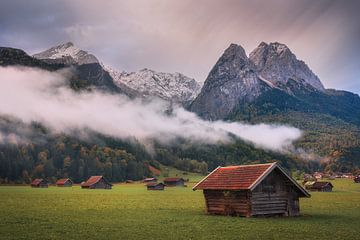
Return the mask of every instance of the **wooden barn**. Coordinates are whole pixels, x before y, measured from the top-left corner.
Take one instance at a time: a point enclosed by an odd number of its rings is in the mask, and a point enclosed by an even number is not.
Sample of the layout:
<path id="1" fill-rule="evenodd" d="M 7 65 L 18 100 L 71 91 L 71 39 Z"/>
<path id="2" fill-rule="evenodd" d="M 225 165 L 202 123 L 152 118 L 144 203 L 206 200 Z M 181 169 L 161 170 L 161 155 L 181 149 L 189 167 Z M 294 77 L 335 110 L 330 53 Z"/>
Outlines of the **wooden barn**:
<path id="1" fill-rule="evenodd" d="M 354 183 L 360 183 L 360 175 L 354 178 Z"/>
<path id="2" fill-rule="evenodd" d="M 112 188 L 112 184 L 102 176 L 91 176 L 86 182 L 81 185 L 81 188 L 96 189 L 110 189 Z"/>
<path id="3" fill-rule="evenodd" d="M 31 183 L 31 187 L 42 188 L 48 188 L 48 182 L 46 180 L 42 179 L 34 179 Z"/>
<path id="4" fill-rule="evenodd" d="M 312 183 L 304 186 L 306 187 L 305 188 L 310 191 L 327 192 L 331 192 L 333 187 L 332 183 L 330 182 L 321 182 L 317 181 Z"/>
<path id="5" fill-rule="evenodd" d="M 146 178 L 142 181 L 145 183 L 156 183 L 158 181 L 157 178 Z"/>
<path id="6" fill-rule="evenodd" d="M 298 216 L 300 212 L 299 201 L 299 197 L 310 197 L 310 194 L 303 188 L 292 178 L 276 163 L 270 163 L 268 164 L 244 165 L 239 166 L 219 167 L 217 168 L 193 187 L 193 190 L 203 190 L 206 204 L 206 212 L 209 214 L 244 216 L 248 217 L 253 216 L 282 215 L 280 216 Z"/>
<path id="7" fill-rule="evenodd" d="M 69 178 L 65 178 L 63 179 L 59 179 L 56 183 L 57 186 L 60 187 L 72 187 L 73 183 L 71 179 Z"/>
<path id="8" fill-rule="evenodd" d="M 165 178 L 164 180 L 164 184 L 168 187 L 184 187 L 185 185 L 185 180 L 182 178 L 170 177 L 172 178 Z"/>
<path id="9" fill-rule="evenodd" d="M 148 183 L 146 186 L 148 191 L 149 190 L 164 190 L 165 184 L 161 183 L 151 182 L 152 183 Z"/>

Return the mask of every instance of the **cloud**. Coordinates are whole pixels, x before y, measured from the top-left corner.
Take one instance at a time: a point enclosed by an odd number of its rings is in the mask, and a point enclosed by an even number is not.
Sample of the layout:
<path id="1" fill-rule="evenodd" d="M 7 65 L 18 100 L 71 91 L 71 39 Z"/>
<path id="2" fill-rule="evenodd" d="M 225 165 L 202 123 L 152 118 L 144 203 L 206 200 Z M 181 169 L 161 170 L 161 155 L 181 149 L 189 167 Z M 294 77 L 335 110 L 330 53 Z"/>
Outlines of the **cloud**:
<path id="1" fill-rule="evenodd" d="M 261 124 L 257 125 L 250 125 L 239 123 L 229 123 L 221 121 L 211 122 L 202 120 L 194 114 L 179 107 L 175 108 L 171 114 L 164 112 L 167 103 L 157 100 L 151 101 L 131 100 L 121 95 L 113 95 L 95 91 L 78 93 L 67 87 L 63 72 L 53 73 L 32 68 L 8 67 L 0 67 L 0 114 L 16 117 L 27 123 L 35 121 L 43 124 L 54 132 L 72 134 L 76 132 L 90 130 L 114 137 L 124 139 L 135 138 L 144 143 L 150 140 L 155 139 L 165 144 L 169 144 L 178 138 L 183 138 L 195 143 L 208 143 L 212 144 L 220 142 L 227 143 L 233 140 L 232 135 L 242 139 L 259 147 L 272 150 L 281 151 L 289 147 L 291 143 L 301 136 L 301 131 L 291 127 Z"/>

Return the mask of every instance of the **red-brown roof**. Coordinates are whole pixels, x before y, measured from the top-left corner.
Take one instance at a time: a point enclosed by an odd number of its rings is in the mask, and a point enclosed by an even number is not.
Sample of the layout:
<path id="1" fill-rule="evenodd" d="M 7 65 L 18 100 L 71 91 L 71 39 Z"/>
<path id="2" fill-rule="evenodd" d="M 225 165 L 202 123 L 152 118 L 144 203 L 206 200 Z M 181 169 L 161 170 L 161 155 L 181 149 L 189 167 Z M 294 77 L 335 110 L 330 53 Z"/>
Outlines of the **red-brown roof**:
<path id="1" fill-rule="evenodd" d="M 71 179 L 67 178 L 62 178 L 64 179 L 59 179 L 56 183 L 56 185 L 63 185 L 68 181 L 70 181 L 72 183 Z"/>
<path id="2" fill-rule="evenodd" d="M 183 178 L 179 178 L 173 177 L 171 178 L 166 178 L 165 177 L 164 182 L 177 182 L 181 180 L 185 181 L 184 180 Z"/>
<path id="3" fill-rule="evenodd" d="M 205 189 L 214 190 L 252 190 L 273 170 L 277 168 L 288 178 L 292 181 L 297 188 L 306 196 L 311 196 L 302 187 L 283 170 L 275 163 L 267 163 L 265 164 L 246 165 L 223 167 L 219 167 L 217 168 L 197 184 L 193 188 L 193 190 Z"/>
<path id="4" fill-rule="evenodd" d="M 97 183 L 98 182 L 102 179 L 106 180 L 104 181 L 106 182 L 110 185 L 113 185 L 102 176 L 91 176 L 86 182 L 81 185 L 81 186 L 86 187 L 90 187 L 92 185 Z"/>
<path id="5" fill-rule="evenodd" d="M 34 179 L 31 184 L 32 185 L 36 186 L 37 185 L 38 185 L 45 180 L 41 179 Z"/>
<path id="6" fill-rule="evenodd" d="M 219 167 L 214 171 L 206 178 L 196 186 L 196 189 L 221 189 L 234 190 L 249 189 L 254 182 L 270 168 L 273 164 L 272 163 L 268 164 L 246 165 L 239 166 Z"/>

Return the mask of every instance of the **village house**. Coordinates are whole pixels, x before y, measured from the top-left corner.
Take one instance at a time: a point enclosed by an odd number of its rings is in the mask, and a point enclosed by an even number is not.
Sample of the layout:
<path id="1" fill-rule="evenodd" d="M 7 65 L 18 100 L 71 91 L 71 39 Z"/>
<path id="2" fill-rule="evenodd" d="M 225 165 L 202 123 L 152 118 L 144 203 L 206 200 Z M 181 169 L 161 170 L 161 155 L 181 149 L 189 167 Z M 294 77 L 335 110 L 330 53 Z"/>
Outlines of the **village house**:
<path id="1" fill-rule="evenodd" d="M 59 179 L 56 183 L 57 186 L 60 187 L 72 187 L 73 183 L 71 179 L 67 178 L 62 178 L 64 179 Z"/>
<path id="2" fill-rule="evenodd" d="M 157 178 L 146 178 L 142 181 L 145 183 L 157 182 Z"/>
<path id="3" fill-rule="evenodd" d="M 332 183 L 330 182 L 324 182 L 317 181 L 313 182 L 310 183 L 306 184 L 305 183 L 305 188 L 310 191 L 327 192 L 331 192 L 333 187 Z"/>
<path id="4" fill-rule="evenodd" d="M 160 183 L 153 182 L 149 183 L 145 186 L 147 186 L 147 190 L 164 190 L 165 184 L 161 183 Z"/>
<path id="5" fill-rule="evenodd" d="M 111 189 L 113 185 L 107 180 L 102 176 L 91 176 L 85 183 L 81 184 L 81 188 L 96 189 Z"/>
<path id="6" fill-rule="evenodd" d="M 267 164 L 243 165 L 238 166 L 220 167 L 217 168 L 193 187 L 193 190 L 203 190 L 206 204 L 206 213 L 211 214 L 243 216 L 249 217 L 254 216 L 278 215 L 287 216 L 298 216 L 300 212 L 299 201 L 299 197 L 310 197 L 310 194 L 303 188 L 292 178 L 276 163 L 269 163 Z"/>
<path id="7" fill-rule="evenodd" d="M 164 180 L 164 184 L 168 187 L 184 187 L 185 185 L 185 180 L 182 178 L 172 177 L 170 178 L 165 178 Z"/>
<path id="8" fill-rule="evenodd" d="M 42 188 L 48 188 L 48 182 L 46 180 L 42 179 L 34 179 L 31 184 L 31 187 Z"/>

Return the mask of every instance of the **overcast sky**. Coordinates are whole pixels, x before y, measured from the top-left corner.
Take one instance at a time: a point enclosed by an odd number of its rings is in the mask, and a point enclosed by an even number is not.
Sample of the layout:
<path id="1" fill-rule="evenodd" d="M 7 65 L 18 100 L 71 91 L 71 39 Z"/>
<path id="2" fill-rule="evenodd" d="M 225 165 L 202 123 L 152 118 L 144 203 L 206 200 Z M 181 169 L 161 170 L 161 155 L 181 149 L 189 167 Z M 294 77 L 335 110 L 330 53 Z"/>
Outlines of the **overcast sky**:
<path id="1" fill-rule="evenodd" d="M 120 70 L 135 71 L 144 67 L 167 72 L 180 72 L 199 81 L 204 81 L 208 73 L 222 53 L 232 42 L 242 45 L 248 54 L 262 41 L 269 42 L 277 41 L 285 44 L 316 73 L 327 88 L 343 89 L 360 93 L 360 0 L 250 0 L 246 1 L 238 0 L 179 0 L 131 0 L 115 1 L 109 0 L 89 1 L 71 0 L 67 1 L 19 0 L 0 0 L 0 46 L 9 46 L 23 49 L 32 54 L 63 42 L 72 41 L 79 47 L 94 54 L 102 61 Z"/>

